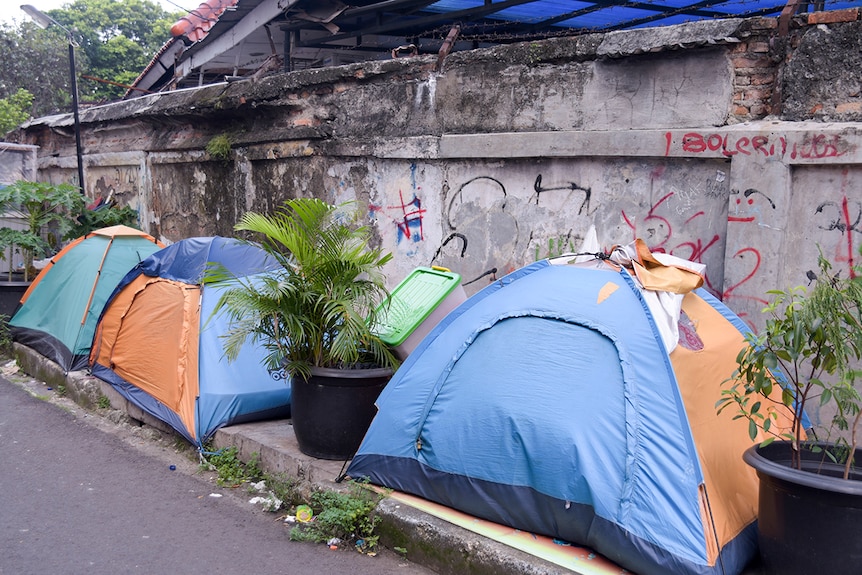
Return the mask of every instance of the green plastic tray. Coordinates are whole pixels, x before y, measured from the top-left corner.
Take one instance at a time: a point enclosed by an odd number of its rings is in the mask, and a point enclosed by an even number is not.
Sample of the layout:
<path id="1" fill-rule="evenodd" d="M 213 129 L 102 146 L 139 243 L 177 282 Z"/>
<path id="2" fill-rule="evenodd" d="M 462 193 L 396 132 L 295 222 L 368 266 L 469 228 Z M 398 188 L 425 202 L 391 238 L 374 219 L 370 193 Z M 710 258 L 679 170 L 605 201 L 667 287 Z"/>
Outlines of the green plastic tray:
<path id="1" fill-rule="evenodd" d="M 402 344 L 460 284 L 461 278 L 458 273 L 436 268 L 418 267 L 390 293 L 390 297 L 378 307 L 378 324 L 375 329 L 376 333 L 386 344 L 394 347 Z"/>

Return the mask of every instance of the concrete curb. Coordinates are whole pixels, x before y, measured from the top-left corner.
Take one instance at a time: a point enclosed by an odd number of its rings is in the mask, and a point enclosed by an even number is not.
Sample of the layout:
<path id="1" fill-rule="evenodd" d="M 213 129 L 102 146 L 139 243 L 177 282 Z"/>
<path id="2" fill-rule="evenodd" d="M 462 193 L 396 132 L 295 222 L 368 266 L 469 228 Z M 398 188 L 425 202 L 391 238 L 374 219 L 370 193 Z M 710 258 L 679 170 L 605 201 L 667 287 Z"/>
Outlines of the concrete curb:
<path id="1" fill-rule="evenodd" d="M 385 498 L 376 509 L 382 520 L 378 528 L 381 545 L 391 549 L 398 547 L 407 549 L 407 559 L 441 574 L 450 575 L 472 574 L 477 575 L 568 575 L 576 572 L 484 537 L 390 498 Z M 281 474 L 307 483 L 309 487 L 336 490 L 344 489 L 344 484 L 334 481 L 341 473 L 344 462 L 315 459 L 300 452 L 288 420 L 277 420 L 229 426 L 216 431 L 213 443 L 216 448 L 236 446 L 240 460 L 247 461 L 256 453 L 261 469 L 272 474 Z M 16 343 L 12 349 L 20 368 L 29 375 L 56 388 L 64 387 L 66 396 L 82 407 L 92 410 L 99 406 L 101 397 L 107 397 L 113 409 L 124 412 L 131 418 L 164 433 L 180 437 L 168 425 L 142 411 L 117 393 L 109 384 L 82 371 L 65 373 L 58 365 L 27 347 Z"/>

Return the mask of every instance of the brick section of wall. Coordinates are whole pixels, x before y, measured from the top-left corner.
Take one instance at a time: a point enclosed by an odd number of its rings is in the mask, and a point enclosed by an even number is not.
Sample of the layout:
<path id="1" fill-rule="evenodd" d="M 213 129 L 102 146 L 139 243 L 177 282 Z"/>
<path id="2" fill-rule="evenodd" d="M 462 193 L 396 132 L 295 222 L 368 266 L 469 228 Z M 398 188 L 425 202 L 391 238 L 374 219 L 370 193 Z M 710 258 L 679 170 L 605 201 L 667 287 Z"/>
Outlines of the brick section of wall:
<path id="1" fill-rule="evenodd" d="M 781 100 L 776 90 L 780 90 L 781 68 L 791 59 L 806 28 L 812 26 L 851 22 L 862 19 L 862 9 L 852 8 L 844 10 L 811 13 L 791 19 L 789 36 L 781 36 L 778 30 L 778 18 L 761 18 L 751 28 L 751 35 L 734 46 L 729 53 L 734 72 L 734 86 L 733 105 L 727 123 L 732 124 L 763 119 L 772 114 L 779 115 L 781 111 L 776 103 Z M 857 101 L 839 105 L 841 113 L 856 112 L 859 105 Z M 815 105 L 811 113 L 818 112 Z"/>
<path id="2" fill-rule="evenodd" d="M 728 123 L 732 124 L 763 119 L 773 113 L 773 100 L 779 76 L 779 62 L 784 58 L 776 52 L 774 39 L 778 24 L 775 18 L 753 18 L 749 36 L 731 49 L 730 58 L 734 70 L 733 105 Z"/>
<path id="3" fill-rule="evenodd" d="M 821 12 L 816 12 L 808 15 L 808 24 L 811 25 L 835 23 L 846 22 L 850 22 L 862 19 L 862 9 L 856 8 L 847 8 L 849 9 Z"/>

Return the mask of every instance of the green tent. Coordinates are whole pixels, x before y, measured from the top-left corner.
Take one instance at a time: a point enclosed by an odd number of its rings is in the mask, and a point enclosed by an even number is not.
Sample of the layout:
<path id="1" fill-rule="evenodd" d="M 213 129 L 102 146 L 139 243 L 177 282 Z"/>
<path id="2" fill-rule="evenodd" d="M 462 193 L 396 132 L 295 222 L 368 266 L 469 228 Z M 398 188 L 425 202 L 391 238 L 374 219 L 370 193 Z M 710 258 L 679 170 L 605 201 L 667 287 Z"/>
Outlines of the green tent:
<path id="1" fill-rule="evenodd" d="M 9 322 L 12 340 L 29 347 L 55 362 L 67 372 L 86 368 L 96 324 L 105 303 L 121 279 L 142 260 L 165 246 L 140 230 L 125 226 L 112 226 L 94 231 L 71 242 L 53 258 L 34 280 L 22 298 L 19 307 Z"/>

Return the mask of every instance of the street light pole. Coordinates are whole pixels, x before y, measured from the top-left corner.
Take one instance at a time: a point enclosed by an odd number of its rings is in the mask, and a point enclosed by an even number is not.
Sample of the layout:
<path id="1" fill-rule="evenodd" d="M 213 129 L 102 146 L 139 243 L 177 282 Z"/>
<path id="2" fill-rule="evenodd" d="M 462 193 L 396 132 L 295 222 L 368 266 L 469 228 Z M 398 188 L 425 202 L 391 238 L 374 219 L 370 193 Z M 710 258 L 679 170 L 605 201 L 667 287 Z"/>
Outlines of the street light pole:
<path id="1" fill-rule="evenodd" d="M 79 185 L 81 189 L 81 193 L 85 194 L 85 184 L 83 168 L 83 160 L 81 138 L 79 116 L 79 107 L 78 96 L 77 79 L 74 50 L 75 46 L 70 32 L 68 52 L 69 50 L 71 86 L 73 103 L 73 109 L 74 127 Z"/>
<path id="2" fill-rule="evenodd" d="M 76 66 L 74 49 L 79 45 L 75 42 L 73 32 L 46 14 L 40 11 L 31 5 L 21 5 L 20 8 L 31 17 L 38 26 L 45 29 L 51 25 L 55 25 L 64 30 L 68 36 L 68 47 L 73 108 L 73 115 L 79 185 L 82 194 L 85 194 L 85 185 L 83 165 L 83 157 L 80 130 L 78 92 Z"/>

